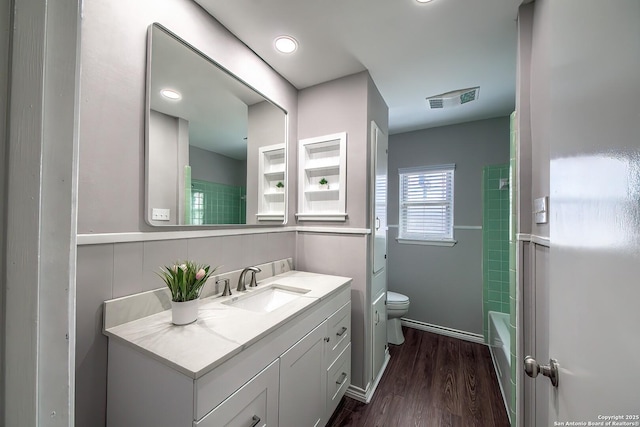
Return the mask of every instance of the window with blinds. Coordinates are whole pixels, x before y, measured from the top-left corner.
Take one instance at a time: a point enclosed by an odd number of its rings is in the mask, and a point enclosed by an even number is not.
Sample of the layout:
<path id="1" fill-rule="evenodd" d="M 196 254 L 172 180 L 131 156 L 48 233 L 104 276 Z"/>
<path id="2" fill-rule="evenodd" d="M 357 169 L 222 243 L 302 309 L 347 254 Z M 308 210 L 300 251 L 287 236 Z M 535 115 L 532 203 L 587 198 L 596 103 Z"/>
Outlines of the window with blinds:
<path id="1" fill-rule="evenodd" d="M 436 166 L 399 169 L 400 193 L 399 232 L 398 239 L 433 241 L 453 241 L 454 176 L 455 164 Z"/>

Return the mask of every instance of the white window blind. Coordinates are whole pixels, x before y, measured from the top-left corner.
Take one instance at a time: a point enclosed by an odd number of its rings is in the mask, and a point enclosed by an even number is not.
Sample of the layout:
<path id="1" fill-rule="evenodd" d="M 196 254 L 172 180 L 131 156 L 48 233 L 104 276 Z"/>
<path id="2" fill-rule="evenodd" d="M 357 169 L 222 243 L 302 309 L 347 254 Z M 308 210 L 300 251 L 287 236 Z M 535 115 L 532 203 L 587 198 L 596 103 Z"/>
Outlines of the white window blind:
<path id="1" fill-rule="evenodd" d="M 399 169 L 400 192 L 399 239 L 439 241 L 453 240 L 453 214 L 454 176 L 455 164 L 437 166 Z"/>

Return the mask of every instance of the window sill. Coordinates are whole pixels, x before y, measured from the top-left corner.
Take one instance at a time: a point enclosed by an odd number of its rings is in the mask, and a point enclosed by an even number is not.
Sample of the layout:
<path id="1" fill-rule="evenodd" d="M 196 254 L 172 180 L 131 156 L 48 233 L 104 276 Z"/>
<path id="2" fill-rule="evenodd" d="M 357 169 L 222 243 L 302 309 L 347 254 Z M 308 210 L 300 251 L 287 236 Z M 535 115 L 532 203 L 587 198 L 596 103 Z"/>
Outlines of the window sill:
<path id="1" fill-rule="evenodd" d="M 457 242 L 456 240 L 419 240 L 415 239 L 397 238 L 396 241 L 401 244 L 421 245 L 434 246 L 450 247 L 454 246 Z"/>

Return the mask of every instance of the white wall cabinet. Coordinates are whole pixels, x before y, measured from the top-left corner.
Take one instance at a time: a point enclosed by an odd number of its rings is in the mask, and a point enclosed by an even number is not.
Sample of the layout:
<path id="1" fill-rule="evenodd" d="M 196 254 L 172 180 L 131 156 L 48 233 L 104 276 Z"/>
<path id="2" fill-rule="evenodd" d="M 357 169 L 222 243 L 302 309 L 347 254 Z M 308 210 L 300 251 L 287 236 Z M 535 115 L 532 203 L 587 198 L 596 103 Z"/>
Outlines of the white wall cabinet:
<path id="1" fill-rule="evenodd" d="M 298 185 L 299 191 L 297 220 L 302 221 L 306 220 L 321 221 L 345 221 L 347 216 L 346 209 L 346 150 L 347 136 L 346 132 L 299 140 L 299 157 L 298 166 L 299 170 Z M 325 180 L 327 184 L 320 184 Z"/>
<path id="2" fill-rule="evenodd" d="M 373 375 L 376 376 L 379 374 L 383 367 L 387 353 L 387 323 L 386 300 L 386 290 L 378 295 L 372 304 L 373 341 L 372 339 L 373 349 L 372 355 Z"/>
<path id="3" fill-rule="evenodd" d="M 345 286 L 341 290 L 272 332 L 200 378 L 193 379 L 152 358 L 117 341 L 109 343 L 109 372 L 107 422 L 108 427 L 147 427 L 280 426 L 325 426 L 351 381 L 351 319 L 350 286 Z M 169 404 L 166 396 L 171 396 Z"/>
<path id="4" fill-rule="evenodd" d="M 387 222 L 386 218 L 388 181 L 388 136 L 382 132 L 373 120 L 371 126 L 371 135 L 373 147 L 372 170 L 371 203 L 371 222 L 373 226 L 372 239 L 373 248 L 372 255 L 371 287 L 372 309 L 372 378 L 376 379 L 380 377 L 388 357 L 386 296 L 387 286 Z"/>
<path id="5" fill-rule="evenodd" d="M 276 144 L 274 145 L 259 147 L 259 159 L 258 208 L 257 219 L 260 221 L 283 221 L 285 213 L 286 182 L 285 179 L 285 144 Z M 283 187 L 278 187 L 278 183 L 282 183 Z"/>

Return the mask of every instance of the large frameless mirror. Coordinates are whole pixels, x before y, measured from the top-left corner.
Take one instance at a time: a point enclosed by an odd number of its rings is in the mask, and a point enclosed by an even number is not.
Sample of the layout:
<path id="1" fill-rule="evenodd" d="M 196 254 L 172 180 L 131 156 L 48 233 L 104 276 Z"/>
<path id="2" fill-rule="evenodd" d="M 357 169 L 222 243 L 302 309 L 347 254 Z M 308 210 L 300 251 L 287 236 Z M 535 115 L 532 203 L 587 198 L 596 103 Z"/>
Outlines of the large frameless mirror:
<path id="1" fill-rule="evenodd" d="M 286 111 L 237 78 L 210 58 L 159 24 L 152 24 L 149 30 L 147 64 L 146 142 L 146 195 L 145 218 L 150 225 L 222 225 L 265 224 L 284 221 L 286 209 Z"/>

